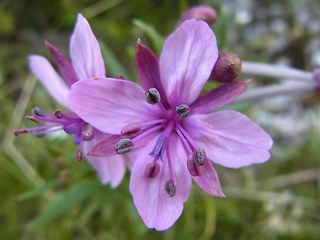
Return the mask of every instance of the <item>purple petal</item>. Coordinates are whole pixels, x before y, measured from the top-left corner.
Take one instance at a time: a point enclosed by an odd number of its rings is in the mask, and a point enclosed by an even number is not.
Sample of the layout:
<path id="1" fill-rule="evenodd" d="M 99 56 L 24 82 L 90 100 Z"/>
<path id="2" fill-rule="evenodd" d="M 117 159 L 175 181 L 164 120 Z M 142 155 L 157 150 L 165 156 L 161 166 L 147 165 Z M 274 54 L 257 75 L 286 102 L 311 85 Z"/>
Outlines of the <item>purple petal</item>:
<path id="1" fill-rule="evenodd" d="M 108 157 L 102 157 L 86 156 L 88 161 L 96 171 L 98 174 L 102 184 L 110 183 L 113 188 L 117 187 L 120 183 L 125 173 L 125 163 L 123 157 L 119 155 L 115 155 Z M 84 156 L 88 153 L 92 147 L 103 139 L 105 139 L 107 135 L 93 128 L 94 137 L 89 141 L 84 141 L 83 148 Z"/>
<path id="2" fill-rule="evenodd" d="M 65 56 L 54 46 L 50 43 L 46 41 L 45 43 L 49 50 L 53 58 L 59 69 L 61 74 L 66 81 L 67 81 L 70 86 L 75 82 L 78 81 L 78 77 L 75 72 L 72 66 Z"/>
<path id="3" fill-rule="evenodd" d="M 106 134 L 104 139 L 100 139 L 100 141 L 95 141 L 95 145 L 92 144 L 92 148 L 87 152 L 88 156 L 101 157 L 107 157 L 116 155 L 115 148 L 115 144 L 122 138 L 118 135 L 108 135 Z"/>
<path id="4" fill-rule="evenodd" d="M 272 145 L 272 140 L 268 134 L 255 123 L 251 121 L 248 117 L 238 112 L 232 111 L 223 111 L 204 115 L 205 114 L 191 115 L 185 119 L 183 125 L 190 135 L 206 152 L 207 157 L 214 162 L 221 165 L 232 168 L 237 168 L 249 165 L 255 163 L 262 163 L 268 160 L 270 156 L 269 151 Z"/>
<path id="5" fill-rule="evenodd" d="M 135 83 L 129 81 L 109 78 L 100 78 L 96 80 L 90 79 L 79 81 L 73 84 L 70 96 L 70 105 L 71 109 L 87 122 L 91 124 L 96 128 L 103 132 L 109 133 L 115 135 L 120 135 L 121 129 L 131 123 L 149 121 L 158 118 L 161 112 L 159 107 L 151 105 L 146 102 L 144 91 L 140 86 Z"/>
<path id="6" fill-rule="evenodd" d="M 89 24 L 85 18 L 79 13 L 77 17 L 75 28 L 70 40 L 70 54 L 73 66 L 80 80 L 92 77 L 101 77 L 105 76 L 105 68 L 103 60 L 98 42 L 93 33 Z"/>
<path id="7" fill-rule="evenodd" d="M 145 91 L 147 91 L 151 88 L 155 88 L 159 91 L 161 98 L 161 99 L 164 104 L 164 105 L 168 106 L 167 98 L 161 81 L 160 78 L 159 65 L 157 57 L 154 54 L 151 50 L 142 44 L 140 40 L 138 40 L 138 41 L 135 58 L 136 66 L 138 75 L 140 79 L 142 85 Z"/>
<path id="8" fill-rule="evenodd" d="M 221 189 L 220 182 L 217 174 L 211 163 L 207 160 L 205 160 L 203 166 L 201 166 L 202 170 L 201 176 L 197 176 L 193 177 L 193 179 L 198 185 L 201 188 L 207 193 L 214 196 L 219 197 L 225 198 L 226 197 L 223 193 Z"/>
<path id="9" fill-rule="evenodd" d="M 160 59 L 160 73 L 163 86 L 166 86 L 166 92 L 170 105 L 173 107 L 183 104 L 190 105 L 199 95 L 205 83 L 209 77 L 218 56 L 218 50 L 214 33 L 206 23 L 202 21 L 191 20 L 187 20 L 172 34 L 169 36 L 164 45 Z"/>
<path id="10" fill-rule="evenodd" d="M 170 228 L 181 214 L 183 209 L 183 204 L 186 200 L 190 192 L 191 184 L 191 178 L 186 167 L 186 154 L 182 144 L 176 135 L 172 135 L 169 140 L 163 161 L 157 161 L 160 165 L 160 171 L 159 175 L 153 178 L 146 177 L 145 172 L 146 167 L 153 161 L 152 157 L 148 154 L 154 146 L 156 138 L 149 142 L 143 150 L 141 150 L 141 154 L 134 164 L 131 175 L 130 186 L 130 191 L 133 196 L 134 202 L 141 217 L 149 229 L 150 228 L 154 228 L 161 231 Z M 165 189 L 165 184 L 169 179 L 168 156 L 173 166 L 174 182 L 177 191 L 173 197 L 169 197 L 169 196 Z"/>
<path id="11" fill-rule="evenodd" d="M 252 80 L 247 80 L 243 81 L 235 81 L 230 83 L 226 83 L 200 96 L 190 107 L 192 111 L 192 113 L 206 113 L 214 110 L 224 106 L 232 102 L 245 90 L 247 86 L 251 81 Z"/>
<path id="12" fill-rule="evenodd" d="M 29 62 L 29 66 L 34 75 L 36 76 L 45 87 L 50 94 L 57 102 L 66 107 L 68 107 L 68 96 L 70 92 L 70 89 L 66 82 L 59 76 L 47 59 L 41 56 L 37 55 L 30 55 L 28 58 Z"/>

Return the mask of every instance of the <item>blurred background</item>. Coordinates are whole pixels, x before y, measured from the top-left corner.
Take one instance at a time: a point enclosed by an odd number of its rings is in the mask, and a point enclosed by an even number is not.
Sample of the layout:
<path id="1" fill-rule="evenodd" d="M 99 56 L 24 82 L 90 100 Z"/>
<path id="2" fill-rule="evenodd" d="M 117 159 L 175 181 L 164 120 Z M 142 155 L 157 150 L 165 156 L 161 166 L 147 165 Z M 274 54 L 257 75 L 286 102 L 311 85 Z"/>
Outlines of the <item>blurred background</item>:
<path id="1" fill-rule="evenodd" d="M 318 93 L 274 97 L 252 103 L 233 104 L 231 108 L 244 112 L 271 134 L 274 140 L 271 159 L 264 164 L 238 169 L 228 169 L 215 165 L 227 199 L 220 199 L 207 195 L 194 184 L 190 196 L 185 205 L 183 214 L 172 228 L 163 232 L 147 229 L 137 213 L 128 189 L 129 173 L 115 191 L 108 186 L 101 186 L 97 176 L 86 161 L 78 162 L 73 158 L 76 150 L 72 137 L 61 134 L 49 135 L 43 138 L 37 138 L 30 134 L 14 137 L 13 130 L 36 125 L 23 118 L 37 105 L 46 112 L 52 112 L 59 107 L 30 73 L 28 67 L 27 56 L 34 53 L 45 56 L 52 61 L 43 40 L 48 40 L 68 55 L 69 38 L 73 29 L 77 13 L 81 12 L 88 20 L 101 45 L 108 76 L 123 75 L 126 79 L 137 81 L 134 60 L 135 47 L 138 37 L 159 56 L 163 41 L 181 22 L 181 16 L 191 6 L 203 4 L 216 8 L 218 20 L 212 27 L 217 36 L 220 50 L 233 52 L 245 60 L 283 64 L 310 71 L 320 67 L 320 2 L 315 0 L 272 0 L 264 1 L 242 0 L 237 1 L 159 0 L 0 0 L 0 91 L 1 115 L 0 135 L 1 139 L 0 158 L 0 239 L 99 239 L 288 239 L 319 239 L 320 235 L 320 98 Z M 251 87 L 275 84 L 277 80 L 269 78 L 255 77 Z M 245 80 L 247 75 L 238 77 Z M 213 88 L 210 84 L 205 89 Z"/>

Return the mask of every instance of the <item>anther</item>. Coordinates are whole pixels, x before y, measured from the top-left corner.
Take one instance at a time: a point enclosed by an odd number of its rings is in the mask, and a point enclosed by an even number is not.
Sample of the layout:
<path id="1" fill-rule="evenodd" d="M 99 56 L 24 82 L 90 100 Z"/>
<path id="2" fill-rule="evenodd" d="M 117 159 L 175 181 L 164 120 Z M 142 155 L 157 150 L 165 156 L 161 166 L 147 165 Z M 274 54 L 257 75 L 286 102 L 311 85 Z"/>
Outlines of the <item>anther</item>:
<path id="1" fill-rule="evenodd" d="M 205 158 L 206 160 L 206 155 L 204 150 L 200 148 L 198 148 L 194 150 L 193 153 L 193 162 L 198 166 L 199 166 L 203 165 Z"/>
<path id="2" fill-rule="evenodd" d="M 160 94 L 156 88 L 150 88 L 149 91 L 148 91 L 145 93 L 146 99 L 148 103 L 153 105 L 160 101 L 161 97 L 160 99 Z"/>
<path id="3" fill-rule="evenodd" d="M 27 119 L 39 124 L 41 122 L 38 117 L 38 115 L 34 115 L 30 116 L 26 116 L 26 120 Z"/>
<path id="4" fill-rule="evenodd" d="M 191 156 L 190 154 L 187 161 L 187 167 L 189 171 L 190 174 L 195 177 L 198 176 L 200 176 L 202 173 L 202 166 L 198 166 L 194 163 L 193 158 L 192 154 Z"/>
<path id="5" fill-rule="evenodd" d="M 93 134 L 85 131 L 82 131 L 81 135 L 82 135 L 84 140 L 88 140 L 87 141 L 92 139 L 93 138 Z"/>
<path id="6" fill-rule="evenodd" d="M 42 117 L 45 117 L 45 115 L 43 111 L 38 107 L 36 107 L 31 110 L 31 114 L 34 115 Z"/>
<path id="7" fill-rule="evenodd" d="M 124 80 L 124 77 L 123 76 L 119 74 L 119 75 L 116 76 L 116 79 L 120 79 Z"/>
<path id="8" fill-rule="evenodd" d="M 189 115 L 191 111 L 189 107 L 190 106 L 184 105 L 186 104 L 182 104 L 176 107 L 176 111 L 179 115 L 180 120 L 181 119 L 184 119 Z"/>
<path id="9" fill-rule="evenodd" d="M 82 151 L 78 148 L 75 155 L 76 160 L 79 161 L 79 162 L 83 160 L 82 153 Z"/>
<path id="10" fill-rule="evenodd" d="M 136 123 L 132 123 L 124 127 L 121 131 L 121 135 L 122 137 L 131 139 L 141 134 L 142 133 L 142 129 L 140 124 Z"/>
<path id="11" fill-rule="evenodd" d="M 130 152 L 134 147 L 134 146 L 131 139 L 122 139 L 116 144 L 115 145 L 115 150 L 117 154 L 124 154 Z"/>
<path id="12" fill-rule="evenodd" d="M 174 181 L 169 180 L 171 181 L 168 181 L 165 185 L 165 190 L 170 197 L 173 197 L 174 196 L 176 192 L 176 188 L 173 182 Z"/>
<path id="13" fill-rule="evenodd" d="M 63 117 L 63 115 L 62 111 L 58 109 L 58 111 L 57 109 L 54 113 L 54 116 L 59 119 Z"/>
<path id="14" fill-rule="evenodd" d="M 14 135 L 16 136 L 23 133 L 27 133 L 28 131 L 28 129 L 24 128 L 17 130 L 14 131 Z"/>
<path id="15" fill-rule="evenodd" d="M 156 162 L 152 161 L 154 162 L 148 164 L 145 170 L 145 176 L 148 178 L 154 178 L 159 175 L 160 169 L 160 165 Z"/>

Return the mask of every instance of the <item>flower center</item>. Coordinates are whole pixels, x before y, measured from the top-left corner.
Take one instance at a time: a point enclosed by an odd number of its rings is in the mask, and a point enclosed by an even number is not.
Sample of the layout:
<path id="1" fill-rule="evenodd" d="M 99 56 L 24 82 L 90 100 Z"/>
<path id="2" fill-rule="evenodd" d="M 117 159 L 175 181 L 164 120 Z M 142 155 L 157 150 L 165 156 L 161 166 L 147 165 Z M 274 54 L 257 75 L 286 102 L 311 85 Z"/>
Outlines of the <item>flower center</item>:
<path id="1" fill-rule="evenodd" d="M 175 134 L 180 138 L 184 145 L 187 152 L 188 158 L 186 161 L 187 168 L 192 176 L 201 176 L 203 164 L 206 159 L 206 155 L 204 150 L 198 147 L 191 137 L 182 126 L 181 122 L 191 114 L 191 110 L 188 105 L 184 104 L 166 109 L 163 104 L 159 93 L 156 88 L 151 88 L 146 94 L 146 99 L 148 103 L 159 106 L 162 112 L 161 117 L 152 121 L 139 123 L 132 123 L 124 127 L 121 132 L 122 139 L 115 145 L 115 149 L 118 154 L 127 153 L 134 149 L 134 145 L 143 139 L 146 139 L 150 134 L 159 133 L 156 143 L 149 155 L 153 158 L 153 162 L 146 164 L 145 173 L 145 177 L 152 179 L 158 176 L 162 171 L 160 166 L 164 166 L 164 164 L 160 165 L 158 161 L 167 161 L 167 165 L 169 169 L 169 176 L 164 187 L 169 197 L 174 197 L 176 192 L 176 187 L 174 179 L 173 162 L 169 157 L 165 158 L 164 159 L 163 154 L 166 150 L 167 144 L 171 136 Z"/>

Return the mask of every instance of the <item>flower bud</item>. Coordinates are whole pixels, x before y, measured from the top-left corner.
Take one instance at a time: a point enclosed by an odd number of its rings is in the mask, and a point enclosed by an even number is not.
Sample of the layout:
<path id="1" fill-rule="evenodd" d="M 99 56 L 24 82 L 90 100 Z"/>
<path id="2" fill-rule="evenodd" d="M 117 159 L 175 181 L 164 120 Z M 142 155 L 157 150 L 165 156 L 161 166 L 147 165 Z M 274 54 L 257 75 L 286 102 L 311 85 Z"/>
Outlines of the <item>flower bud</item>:
<path id="1" fill-rule="evenodd" d="M 217 60 L 211 74 L 210 79 L 220 82 L 231 82 L 236 79 L 241 72 L 242 63 L 241 62 L 238 56 L 232 53 L 228 52 L 220 52 Z"/>
<path id="2" fill-rule="evenodd" d="M 212 24 L 213 25 L 217 20 L 217 15 L 216 11 L 212 8 L 208 6 L 196 6 L 194 7 L 193 7 L 188 10 L 183 14 L 182 19 L 184 21 L 188 19 L 193 19 L 206 21 L 208 24 Z"/>

